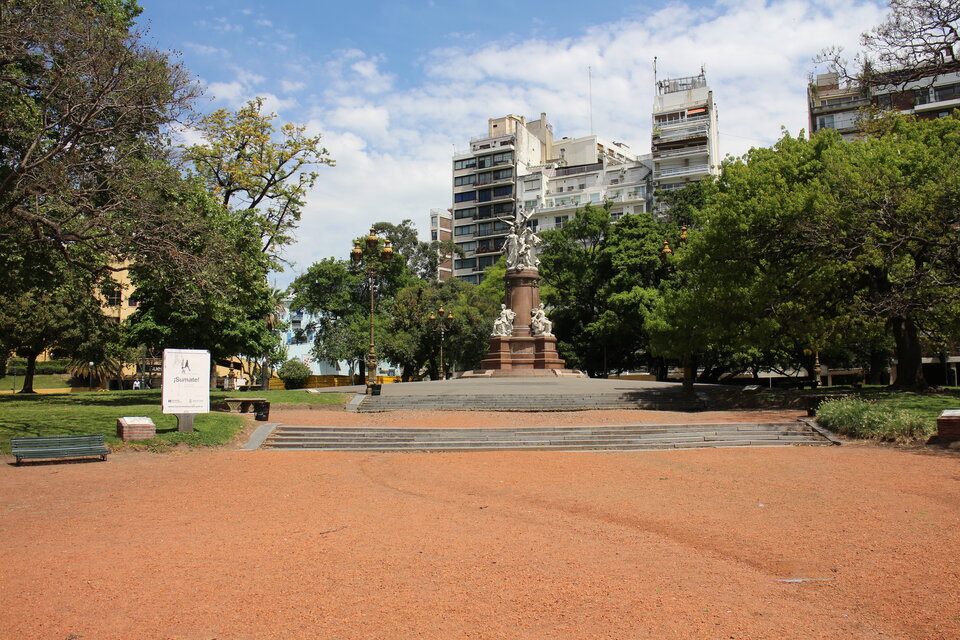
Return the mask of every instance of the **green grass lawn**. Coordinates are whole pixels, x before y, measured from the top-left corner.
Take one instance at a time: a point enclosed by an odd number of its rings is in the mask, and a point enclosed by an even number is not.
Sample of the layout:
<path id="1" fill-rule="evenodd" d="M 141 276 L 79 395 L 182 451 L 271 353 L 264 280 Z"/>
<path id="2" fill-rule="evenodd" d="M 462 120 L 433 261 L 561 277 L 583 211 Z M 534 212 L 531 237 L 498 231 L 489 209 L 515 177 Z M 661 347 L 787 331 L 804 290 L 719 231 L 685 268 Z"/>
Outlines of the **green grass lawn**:
<path id="1" fill-rule="evenodd" d="M 960 389 L 952 388 L 936 392 L 930 392 L 920 393 L 891 390 L 887 388 L 873 387 L 853 392 L 861 398 L 891 409 L 900 410 L 912 410 L 920 412 L 926 417 L 934 419 L 944 410 L 951 409 L 960 409 Z"/>
<path id="2" fill-rule="evenodd" d="M 93 434 L 102 433 L 108 445 L 114 446 L 122 442 L 116 435 L 116 419 L 125 416 L 149 416 L 157 426 L 157 439 L 150 442 L 149 448 L 162 450 L 180 442 L 193 446 L 213 446 L 227 443 L 243 428 L 243 420 L 239 415 L 216 412 L 196 416 L 193 433 L 180 433 L 177 429 L 176 416 L 161 413 L 161 390 L 134 391 L 22 395 L 0 395 L 0 453 L 7 454 L 11 451 L 10 438 L 18 437 Z M 279 391 L 231 393 L 216 391 L 211 394 L 211 403 L 218 403 L 228 396 L 264 397 L 271 401 L 272 406 L 306 404 L 344 404 L 346 395 L 333 393 L 313 394 L 300 391 Z"/>
<path id="3" fill-rule="evenodd" d="M 35 375 L 33 385 L 34 389 L 70 389 L 69 374 L 45 374 L 43 375 Z M 23 385 L 23 376 L 19 375 L 15 377 L 9 374 L 0 379 L 0 390 L 7 391 L 14 389 L 19 392 Z"/>

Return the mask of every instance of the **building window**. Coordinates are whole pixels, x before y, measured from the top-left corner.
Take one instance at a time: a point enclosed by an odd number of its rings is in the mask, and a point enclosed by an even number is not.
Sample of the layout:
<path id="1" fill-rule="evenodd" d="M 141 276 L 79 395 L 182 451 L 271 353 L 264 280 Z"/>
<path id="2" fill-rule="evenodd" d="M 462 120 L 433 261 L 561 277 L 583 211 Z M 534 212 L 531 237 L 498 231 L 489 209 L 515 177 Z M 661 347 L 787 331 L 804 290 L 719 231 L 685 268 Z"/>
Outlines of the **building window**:
<path id="1" fill-rule="evenodd" d="M 504 185 L 506 186 L 496 187 L 493 190 L 493 197 L 499 197 L 510 196 L 513 192 L 513 185 Z"/>
<path id="2" fill-rule="evenodd" d="M 525 200 L 524 203 L 524 208 L 527 209 L 531 209 L 535 208 L 538 202 L 539 201 L 535 199 L 533 200 Z"/>
<path id="3" fill-rule="evenodd" d="M 817 128 L 818 130 L 830 128 L 831 129 L 835 128 L 834 123 L 834 115 L 830 115 L 820 116 L 817 119 Z"/>
<path id="4" fill-rule="evenodd" d="M 470 235 L 474 233 L 476 226 L 471 224 L 472 225 L 467 225 L 459 226 L 455 227 L 454 235 L 457 236 Z"/>
<path id="5" fill-rule="evenodd" d="M 955 84 L 939 87 L 935 87 L 934 91 L 935 95 L 935 100 L 936 102 L 960 98 L 960 84 Z"/>
<path id="6" fill-rule="evenodd" d="M 555 216 L 554 223 L 556 228 L 562 228 L 563 224 L 569 219 L 569 216 L 563 215 L 565 216 Z"/>
<path id="7" fill-rule="evenodd" d="M 469 241 L 467 242 L 461 242 L 456 244 L 463 252 L 468 253 L 476 250 L 476 241 Z"/>
<path id="8" fill-rule="evenodd" d="M 437 241 L 438 239 L 438 235 L 436 230 L 432 230 L 431 233 L 431 237 L 432 241 Z"/>
<path id="9" fill-rule="evenodd" d="M 457 202 L 472 201 L 477 199 L 477 191 L 470 191 L 469 192 L 459 193 L 454 195 L 454 201 Z"/>
<path id="10" fill-rule="evenodd" d="M 106 305 L 109 307 L 119 307 L 121 304 L 121 295 L 119 291 L 110 293 L 106 297 Z"/>
<path id="11" fill-rule="evenodd" d="M 480 269 L 484 269 L 489 267 L 493 265 L 500 256 L 483 256 L 478 259 L 477 267 Z"/>
<path id="12" fill-rule="evenodd" d="M 456 160 L 454 163 L 454 170 L 459 170 L 472 168 L 476 167 L 477 163 L 477 158 L 469 158 L 462 160 Z"/>
<path id="13" fill-rule="evenodd" d="M 476 264 L 476 258 L 472 258 L 459 259 L 455 261 L 455 268 L 458 269 L 475 268 Z"/>
<path id="14" fill-rule="evenodd" d="M 458 176 L 454 178 L 454 186 L 459 186 L 470 185 L 474 184 L 477 178 L 476 174 L 470 174 L 463 176 Z"/>

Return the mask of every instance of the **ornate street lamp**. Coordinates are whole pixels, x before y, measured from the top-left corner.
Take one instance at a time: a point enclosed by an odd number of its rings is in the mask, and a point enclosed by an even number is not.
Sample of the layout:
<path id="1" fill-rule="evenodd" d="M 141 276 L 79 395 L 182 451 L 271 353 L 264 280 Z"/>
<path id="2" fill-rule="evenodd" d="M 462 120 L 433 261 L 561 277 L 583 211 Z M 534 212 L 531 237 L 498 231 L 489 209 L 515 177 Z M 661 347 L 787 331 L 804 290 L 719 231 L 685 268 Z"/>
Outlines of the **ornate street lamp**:
<path id="1" fill-rule="evenodd" d="M 441 304 L 436 314 L 431 313 L 429 317 L 431 322 L 439 321 L 438 327 L 440 334 L 440 372 L 441 380 L 446 380 L 447 378 L 443 353 L 444 338 L 447 328 L 447 321 L 453 321 L 454 317 L 451 312 L 446 315 L 443 307 Z"/>
<path id="2" fill-rule="evenodd" d="M 371 227 L 369 234 L 364 241 L 367 249 L 366 255 L 360 245 L 360 240 L 355 240 L 351 255 L 352 262 L 366 271 L 370 296 L 369 337 L 369 350 L 367 358 L 367 371 L 366 390 L 367 394 L 372 394 L 377 380 L 376 376 L 378 364 L 375 348 L 374 328 L 375 306 L 375 293 L 376 279 L 381 261 L 388 262 L 393 258 L 393 252 L 390 241 L 386 240 L 385 245 L 377 256 L 375 252 L 379 245 L 379 239 L 375 233 L 375 229 Z"/>

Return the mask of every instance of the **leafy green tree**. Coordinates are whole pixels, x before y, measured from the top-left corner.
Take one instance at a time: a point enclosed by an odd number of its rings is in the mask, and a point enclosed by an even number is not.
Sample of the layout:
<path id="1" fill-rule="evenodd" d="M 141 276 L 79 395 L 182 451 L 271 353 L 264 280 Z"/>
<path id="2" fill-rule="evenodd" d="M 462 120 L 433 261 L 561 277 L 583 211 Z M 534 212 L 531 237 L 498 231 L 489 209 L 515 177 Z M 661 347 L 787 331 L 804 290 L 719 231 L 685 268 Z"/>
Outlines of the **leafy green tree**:
<path id="1" fill-rule="evenodd" d="M 561 228 L 544 232 L 540 272 L 547 286 L 543 288 L 542 298 L 549 307 L 560 352 L 569 365 L 586 370 L 591 376 L 605 376 L 608 371 L 634 368 L 647 359 L 647 338 L 643 323 L 655 299 L 660 280 L 667 275 L 658 257 L 667 228 L 647 214 L 624 215 L 616 224 L 611 218 L 608 204 L 602 207 L 586 206 Z"/>
<path id="2" fill-rule="evenodd" d="M 447 258 L 462 252 L 453 241 L 438 241 L 426 242 L 420 240 L 412 220 L 406 219 L 397 225 L 385 222 L 379 222 L 374 225 L 374 229 L 377 234 L 391 241 L 394 251 L 405 260 L 406 267 L 411 277 L 426 280 L 436 279 L 440 263 Z"/>
<path id="3" fill-rule="evenodd" d="M 171 239 L 188 237 L 193 230 L 179 225 L 176 213 L 154 199 L 143 197 L 144 185 L 167 180 L 164 127 L 186 114 L 197 89 L 183 68 L 171 62 L 168 55 L 142 45 L 140 35 L 129 28 L 140 7 L 133 1 L 12 0 L 0 4 L 0 224 L 60 253 L 65 259 L 95 272 L 128 259 L 178 262 L 184 257 L 168 251 Z"/>
<path id="4" fill-rule="evenodd" d="M 150 348 L 193 348 L 210 350 L 213 364 L 217 359 L 236 355 L 256 357 L 269 350 L 278 338 L 268 329 L 264 319 L 271 314 L 270 291 L 265 278 L 271 263 L 262 252 L 258 232 L 229 214 L 195 181 L 185 181 L 179 194 L 171 194 L 171 205 L 200 222 L 203 232 L 194 236 L 182 251 L 219 257 L 221 263 L 208 266 L 194 277 L 160 268 L 145 261 L 130 266 L 130 276 L 139 301 L 137 310 L 129 319 L 128 343 L 133 346 L 144 345 Z"/>
<path id="5" fill-rule="evenodd" d="M 412 281 L 407 265 L 408 259 L 399 251 L 394 251 L 393 260 L 383 260 L 381 250 L 384 245 L 377 234 L 375 224 L 374 235 L 378 239 L 375 248 L 366 247 L 366 236 L 356 239 L 364 257 L 361 264 L 330 258 L 314 264 L 291 284 L 292 307 L 305 310 L 313 316 L 312 327 L 315 335 L 313 353 L 318 359 L 334 363 L 343 360 L 364 370 L 369 344 L 370 287 L 373 286 L 376 302 L 375 333 L 374 340 L 381 346 L 386 338 L 385 329 L 389 320 L 386 310 L 390 308 L 393 298 L 401 288 Z M 368 269 L 373 264 L 376 273 L 370 279 Z"/>
<path id="6" fill-rule="evenodd" d="M 14 352 L 27 360 L 21 393 L 32 393 L 37 358 L 46 351 L 56 350 L 65 357 L 81 357 L 103 363 L 108 347 L 117 340 L 117 327 L 109 322 L 101 311 L 95 293 L 105 283 L 87 271 L 72 269 L 59 253 L 37 243 L 17 244 L 24 236 L 0 236 L 0 270 L 4 275 L 8 289 L 0 299 L 0 352 Z"/>
<path id="7" fill-rule="evenodd" d="M 856 267 L 850 278 L 858 287 L 851 302 L 853 310 L 864 317 L 886 323 L 895 342 L 898 365 L 897 385 L 914 387 L 925 385 L 921 361 L 923 337 L 949 342 L 957 336 L 952 334 L 960 288 L 960 141 L 960 113 L 928 122 L 900 116 L 886 118 L 877 134 L 832 150 L 824 169 L 830 186 L 829 199 L 805 229 L 805 248 L 827 260 Z"/>
<path id="8" fill-rule="evenodd" d="M 317 165 L 333 166 L 335 162 L 320 144 L 321 136 L 308 136 L 304 125 L 284 124 L 277 129 L 274 124 L 276 114 L 262 114 L 263 99 L 258 97 L 234 113 L 218 110 L 202 118 L 197 128 L 206 143 L 187 148 L 185 154 L 195 170 L 222 205 L 244 222 L 254 227 L 259 234 L 262 251 L 274 258 L 278 257 L 284 246 L 293 242 L 292 234 L 300 218 L 307 191 L 314 185 L 318 173 L 309 169 Z"/>
<path id="9" fill-rule="evenodd" d="M 753 149 L 741 159 L 728 159 L 702 207 L 693 209 L 694 219 L 686 242 L 668 258 L 677 277 L 661 289 L 662 299 L 646 322 L 654 352 L 665 357 L 698 359 L 715 378 L 724 373 L 797 363 L 804 351 L 823 349 L 837 335 L 838 327 L 834 319 L 843 314 L 844 297 L 838 290 L 850 268 L 799 250 L 803 232 L 829 187 L 823 182 L 825 152 L 844 145 L 834 133 L 807 140 L 786 135 L 772 148 Z"/>
<path id="10" fill-rule="evenodd" d="M 401 366 L 404 380 L 414 379 L 425 367 L 432 379 L 441 378 L 441 371 L 476 368 L 486 354 L 490 332 L 502 298 L 487 296 L 479 286 L 455 278 L 440 282 L 421 280 L 402 288 L 394 299 L 383 351 L 385 357 Z M 440 361 L 441 322 L 443 326 L 443 365 Z M 442 306 L 444 314 L 438 313 Z"/>

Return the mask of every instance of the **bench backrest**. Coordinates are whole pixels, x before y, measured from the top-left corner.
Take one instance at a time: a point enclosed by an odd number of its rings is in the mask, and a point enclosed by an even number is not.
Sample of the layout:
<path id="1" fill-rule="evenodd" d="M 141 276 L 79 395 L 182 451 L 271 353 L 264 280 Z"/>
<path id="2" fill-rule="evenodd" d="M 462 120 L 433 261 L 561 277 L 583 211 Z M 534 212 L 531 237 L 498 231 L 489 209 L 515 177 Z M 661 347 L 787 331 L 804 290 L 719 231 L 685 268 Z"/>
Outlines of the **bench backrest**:
<path id="1" fill-rule="evenodd" d="M 43 448 L 57 449 L 66 446 L 104 446 L 104 434 L 90 434 L 88 435 L 64 436 L 11 438 L 11 444 L 13 449 L 22 448 L 28 448 L 32 449 Z"/>

